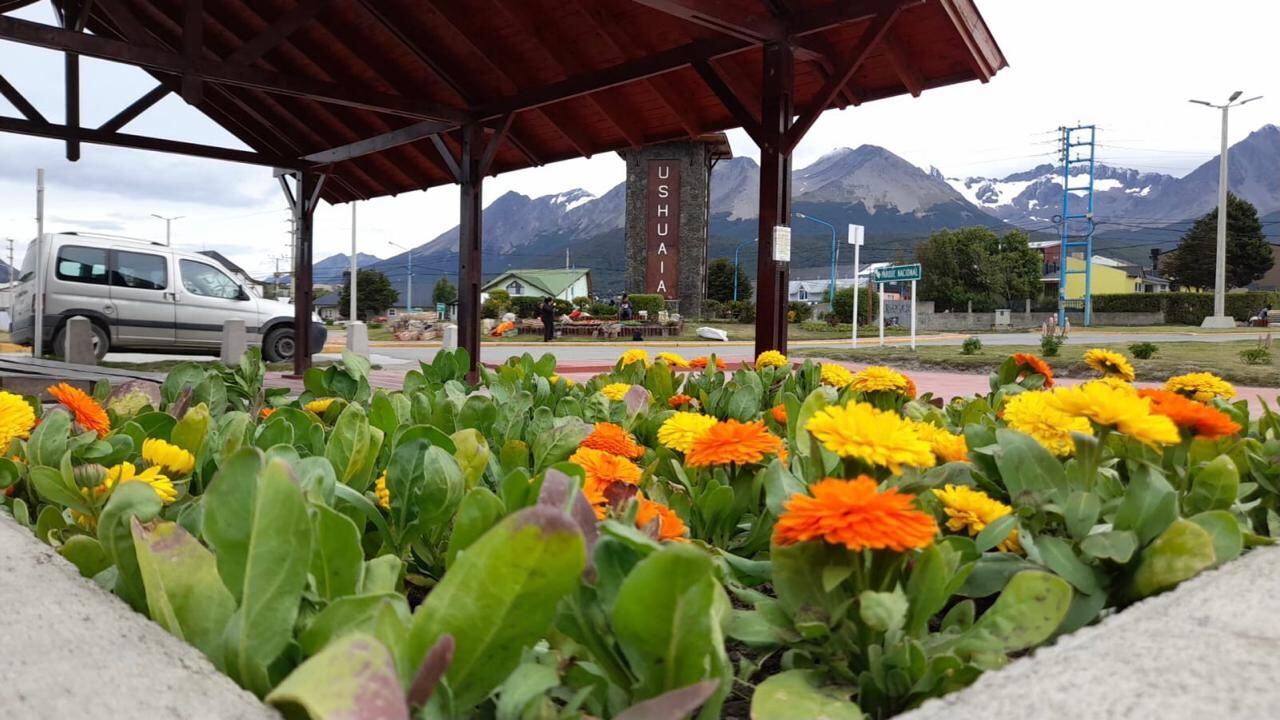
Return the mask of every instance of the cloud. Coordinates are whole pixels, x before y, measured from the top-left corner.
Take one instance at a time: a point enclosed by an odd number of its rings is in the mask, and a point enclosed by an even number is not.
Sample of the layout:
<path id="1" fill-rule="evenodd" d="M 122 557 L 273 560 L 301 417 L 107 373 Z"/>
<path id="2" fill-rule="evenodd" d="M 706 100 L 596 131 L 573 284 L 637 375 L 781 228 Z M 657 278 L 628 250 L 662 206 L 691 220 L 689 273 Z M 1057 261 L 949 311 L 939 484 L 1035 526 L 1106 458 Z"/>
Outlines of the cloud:
<path id="1" fill-rule="evenodd" d="M 116 233 L 125 231 L 127 226 L 120 222 L 110 220 L 77 218 L 59 215 L 54 215 L 49 218 L 50 222 L 59 223 L 80 227 L 91 230 Z"/>
<path id="2" fill-rule="evenodd" d="M 225 207 L 251 207 L 279 197 L 279 189 L 269 169 L 221 161 L 205 160 L 153 152 L 83 144 L 81 161 L 72 163 L 65 160 L 63 144 L 59 142 L 0 134 L 0 178 L 32 183 L 36 168 L 46 168 L 46 183 L 75 189 L 109 194 L 134 200 L 149 199 L 167 202 L 182 202 Z"/>

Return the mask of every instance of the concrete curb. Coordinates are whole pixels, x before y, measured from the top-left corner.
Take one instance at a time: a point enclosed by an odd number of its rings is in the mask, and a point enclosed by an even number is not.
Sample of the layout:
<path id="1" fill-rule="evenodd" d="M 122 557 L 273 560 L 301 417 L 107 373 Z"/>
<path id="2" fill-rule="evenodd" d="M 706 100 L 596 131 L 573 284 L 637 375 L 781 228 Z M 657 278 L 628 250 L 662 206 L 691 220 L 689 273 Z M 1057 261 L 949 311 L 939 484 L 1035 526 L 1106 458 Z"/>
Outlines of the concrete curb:
<path id="1" fill-rule="evenodd" d="M 1146 600 L 996 671 L 987 673 L 968 689 L 925 703 L 919 709 L 899 716 L 900 720 L 987 720 L 1001 718 L 1072 720 L 1106 718 L 1212 719 L 1217 720 L 1275 717 L 1280 706 L 1280 622 L 1277 618 L 1277 600 L 1280 596 L 1280 547 L 1258 548 L 1242 558 L 1190 580 L 1173 591 Z"/>
<path id="2" fill-rule="evenodd" d="M 0 717 L 27 720 L 60 720 L 87 717 L 109 720 L 209 719 L 281 720 L 281 716 L 217 670 L 201 652 L 175 637 L 78 573 L 73 566 L 6 514 L 0 512 L 0 689 Z"/>

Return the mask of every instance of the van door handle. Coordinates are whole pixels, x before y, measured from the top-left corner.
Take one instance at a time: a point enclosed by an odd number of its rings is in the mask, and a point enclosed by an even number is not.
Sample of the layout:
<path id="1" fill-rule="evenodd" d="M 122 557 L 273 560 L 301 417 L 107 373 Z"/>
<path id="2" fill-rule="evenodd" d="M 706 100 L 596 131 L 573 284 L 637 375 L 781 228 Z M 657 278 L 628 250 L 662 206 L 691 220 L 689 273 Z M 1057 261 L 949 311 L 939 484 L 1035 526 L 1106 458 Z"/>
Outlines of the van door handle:
<path id="1" fill-rule="evenodd" d="M 109 314 L 113 313 L 114 309 L 115 308 L 111 305 L 104 305 L 103 309 L 104 313 Z"/>

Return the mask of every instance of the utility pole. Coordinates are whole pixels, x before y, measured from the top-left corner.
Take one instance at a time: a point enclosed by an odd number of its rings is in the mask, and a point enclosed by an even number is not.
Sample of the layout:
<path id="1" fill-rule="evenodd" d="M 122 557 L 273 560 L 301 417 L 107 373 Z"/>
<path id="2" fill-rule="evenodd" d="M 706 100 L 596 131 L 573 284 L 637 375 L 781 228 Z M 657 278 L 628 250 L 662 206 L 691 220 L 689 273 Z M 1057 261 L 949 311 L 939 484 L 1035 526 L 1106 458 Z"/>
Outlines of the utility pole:
<path id="1" fill-rule="evenodd" d="M 166 246 L 171 246 L 171 223 L 176 220 L 184 218 L 184 216 L 165 217 L 158 214 L 152 213 L 152 216 L 165 222 L 166 230 Z"/>
<path id="2" fill-rule="evenodd" d="M 570 253 L 569 248 L 566 247 L 565 254 L 565 268 L 570 270 Z"/>
<path id="3" fill-rule="evenodd" d="M 357 217 L 356 202 L 352 200 L 351 207 L 352 212 L 351 225 L 351 258 L 349 282 L 349 311 L 348 322 L 355 322 L 357 318 L 357 285 L 358 265 L 357 242 Z"/>
<path id="4" fill-rule="evenodd" d="M 37 243 L 33 249 L 36 253 L 35 263 L 36 281 L 34 311 L 33 344 L 33 356 L 37 358 L 43 358 L 43 322 L 45 283 L 44 278 L 45 271 L 43 259 L 48 249 L 44 239 L 44 169 L 40 167 L 37 171 L 37 192 L 36 196 L 37 206 Z"/>
<path id="5" fill-rule="evenodd" d="M 1231 328 L 1235 326 L 1234 318 L 1225 313 L 1226 275 L 1226 238 L 1228 206 L 1228 116 L 1230 108 L 1244 105 L 1262 97 L 1257 96 L 1241 101 L 1237 101 L 1244 91 L 1236 90 L 1225 104 L 1217 105 L 1206 101 L 1192 99 L 1190 102 L 1221 110 L 1221 143 L 1219 159 L 1219 171 L 1217 234 L 1216 243 L 1214 309 L 1213 315 L 1205 318 L 1202 322 L 1202 328 Z"/>
<path id="6" fill-rule="evenodd" d="M 12 284 L 14 273 L 14 246 L 15 240 L 12 238 L 6 238 L 8 245 L 8 260 L 7 264 L 9 269 L 7 275 L 7 282 Z"/>

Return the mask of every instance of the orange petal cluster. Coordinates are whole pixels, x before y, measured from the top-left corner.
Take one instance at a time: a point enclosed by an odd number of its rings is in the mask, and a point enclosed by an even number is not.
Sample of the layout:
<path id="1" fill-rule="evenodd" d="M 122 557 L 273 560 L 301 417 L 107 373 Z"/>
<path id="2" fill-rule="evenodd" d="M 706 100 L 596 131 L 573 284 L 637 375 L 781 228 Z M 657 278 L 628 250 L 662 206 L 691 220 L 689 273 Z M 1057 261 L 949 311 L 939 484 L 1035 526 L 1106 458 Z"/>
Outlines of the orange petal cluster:
<path id="1" fill-rule="evenodd" d="M 73 414 L 75 422 L 85 430 L 96 432 L 101 439 L 110 432 L 110 420 L 105 410 L 90 396 L 83 391 L 64 383 L 59 383 L 48 388 L 47 393 Z"/>
<path id="2" fill-rule="evenodd" d="M 689 366 L 694 369 L 705 369 L 709 363 L 709 356 L 698 356 L 689 361 Z M 717 370 L 725 370 L 728 366 L 720 357 L 715 357 Z"/>
<path id="3" fill-rule="evenodd" d="M 1154 413 L 1166 416 L 1180 428 L 1191 430 L 1197 436 L 1213 439 L 1234 435 L 1241 430 L 1241 426 L 1219 409 L 1193 401 L 1175 392 L 1152 389 L 1139 389 L 1138 395 L 1151 400 L 1151 408 Z"/>
<path id="4" fill-rule="evenodd" d="M 587 484 L 598 484 L 602 489 L 615 482 L 621 482 L 634 485 L 638 483 L 642 473 L 640 468 L 628 459 L 601 450 L 580 446 L 568 460 L 582 467 L 586 476 Z"/>
<path id="5" fill-rule="evenodd" d="M 582 442 L 581 447 L 599 450 L 625 458 L 634 459 L 642 457 L 645 451 L 624 428 L 613 423 L 605 422 L 596 422 L 591 434 Z"/>
<path id="6" fill-rule="evenodd" d="M 929 546 L 939 531 L 933 516 L 915 508 L 913 495 L 900 493 L 895 489 L 880 491 L 873 479 L 864 475 L 849 481 L 832 478 L 823 479 L 810 487 L 810 495 L 796 493 L 784 505 L 784 511 L 774 528 L 773 541 L 780 546 L 820 539 L 830 544 L 843 545 L 851 550 L 886 549 L 898 552 Z"/>
<path id="7" fill-rule="evenodd" d="M 779 403 L 771 408 L 771 415 L 774 420 L 781 425 L 786 425 L 788 417 L 785 404 Z"/>
<path id="8" fill-rule="evenodd" d="M 782 448 L 782 440 L 768 431 L 763 421 L 757 421 L 744 423 L 736 420 L 719 421 L 696 438 L 686 455 L 686 465 L 692 467 L 703 467 L 732 464 L 741 465 L 759 463 L 769 454 L 777 455 Z"/>
<path id="9" fill-rule="evenodd" d="M 686 530 L 685 522 L 670 507 L 648 499 L 641 494 L 637 494 L 636 499 L 638 506 L 636 517 L 636 527 L 642 530 L 648 530 L 652 528 L 657 538 L 662 541 L 683 541 Z"/>
<path id="10" fill-rule="evenodd" d="M 1013 356 L 1014 361 L 1017 366 L 1026 372 L 1042 375 L 1045 379 L 1044 387 L 1048 388 L 1053 386 L 1054 377 L 1050 366 L 1041 358 L 1033 354 L 1027 353 L 1015 353 Z"/>
<path id="11" fill-rule="evenodd" d="M 677 394 L 668 399 L 668 405 L 674 409 L 678 409 L 694 404 L 695 398 L 686 394 Z"/>

